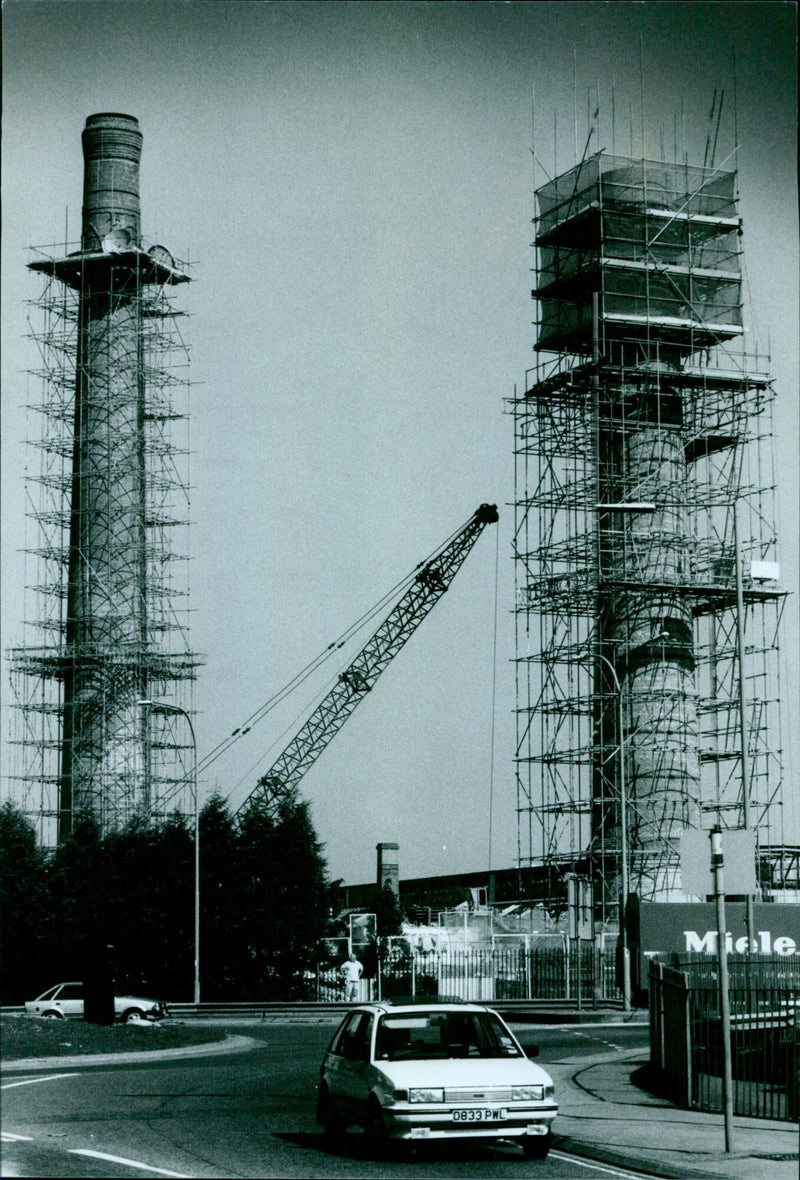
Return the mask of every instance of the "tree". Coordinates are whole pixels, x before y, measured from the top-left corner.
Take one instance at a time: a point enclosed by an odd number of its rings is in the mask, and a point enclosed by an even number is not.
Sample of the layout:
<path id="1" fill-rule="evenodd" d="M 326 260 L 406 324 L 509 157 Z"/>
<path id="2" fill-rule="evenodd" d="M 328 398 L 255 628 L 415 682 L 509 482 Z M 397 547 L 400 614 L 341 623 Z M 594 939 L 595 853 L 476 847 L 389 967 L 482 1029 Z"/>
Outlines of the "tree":
<path id="1" fill-rule="evenodd" d="M 207 1000 L 224 1001 L 240 998 L 239 982 L 242 911 L 240 893 L 240 870 L 235 826 L 224 799 L 216 793 L 205 804 L 200 815 L 200 931 L 202 996 Z"/>
<path id="2" fill-rule="evenodd" d="M 101 839 L 97 824 L 90 815 L 79 815 L 75 820 L 72 831 L 58 847 L 49 866 L 47 932 L 55 980 L 83 980 L 85 992 L 85 1018 L 100 1023 L 113 1021 L 113 948 L 118 915 L 111 862 L 107 847 Z"/>
<path id="3" fill-rule="evenodd" d="M 46 924 L 54 982 L 60 979 L 82 979 L 84 965 L 100 939 L 105 945 L 112 940 L 114 901 L 110 895 L 110 868 L 96 822 L 89 816 L 83 815 L 76 817 L 71 833 L 58 845 L 48 866 L 47 880 L 48 910 Z"/>
<path id="4" fill-rule="evenodd" d="M 184 818 L 178 813 L 157 824 L 149 824 L 144 818 L 135 818 L 119 832 L 109 834 L 103 841 L 111 871 L 109 889 L 115 911 L 119 916 L 114 935 L 115 982 L 117 989 L 162 998 L 182 999 L 191 997 L 193 968 L 193 907 L 194 887 L 193 841 Z"/>
<path id="5" fill-rule="evenodd" d="M 308 977 L 315 967 L 319 942 L 325 933 L 328 915 L 328 889 L 325 860 L 309 815 L 309 805 L 294 794 L 281 802 L 276 815 L 269 814 L 257 803 L 252 804 L 240 821 L 237 846 L 240 874 L 240 894 L 242 910 L 242 966 L 248 994 L 266 999 L 307 998 Z"/>
<path id="6" fill-rule="evenodd" d="M 403 914 L 397 897 L 388 883 L 384 883 L 383 887 L 377 892 L 374 903 L 374 911 L 376 915 L 376 922 L 378 938 L 400 935 L 402 931 L 403 919 Z"/>
<path id="7" fill-rule="evenodd" d="M 194 966 L 194 839 L 190 824 L 182 814 L 176 812 L 160 825 L 150 846 L 152 850 L 151 874 L 156 886 L 152 902 L 151 981 L 149 994 L 162 998 L 192 997 Z"/>
<path id="8" fill-rule="evenodd" d="M 237 964 L 238 984 L 246 996 L 256 998 L 274 998 L 270 967 L 270 950 L 274 929 L 273 880 L 278 870 L 277 864 L 274 820 L 257 804 L 252 804 L 240 819 L 236 845 L 238 880 L 237 892 L 240 910 Z"/>
<path id="9" fill-rule="evenodd" d="M 2 974 L 0 978 L 0 1003 L 17 1004 L 38 994 L 51 982 L 45 977 L 46 965 L 44 935 L 44 921 L 46 902 L 46 869 L 45 856 L 36 846 L 35 828 L 14 804 L 8 801 L 0 807 L 0 953 L 2 960 Z"/>
<path id="10" fill-rule="evenodd" d="M 317 838 L 310 816 L 309 803 L 294 796 L 281 803 L 276 833 L 281 867 L 276 879 L 275 899 L 278 919 L 275 946 L 275 967 L 285 986 L 289 988 L 285 998 L 306 998 L 306 974 L 316 967 L 319 943 L 327 928 L 328 914 L 327 868 L 321 843 Z"/>
<path id="11" fill-rule="evenodd" d="M 10 803 L 0 809 L 0 928 L 4 961 L 3 1000 L 13 1003 L 31 997 L 58 980 L 80 979 L 93 994 L 130 991 L 168 1000 L 191 997 L 194 950 L 194 835 L 179 813 L 155 825 L 138 818 L 102 839 L 91 816 L 77 816 L 73 829 L 50 857 L 37 850 L 34 829 Z M 322 849 L 311 822 L 308 805 L 293 795 L 272 815 L 254 804 L 236 825 L 221 797 L 213 796 L 200 815 L 200 955 L 203 997 L 221 1000 L 248 997 L 268 999 L 305 998 L 329 917 L 330 891 Z"/>

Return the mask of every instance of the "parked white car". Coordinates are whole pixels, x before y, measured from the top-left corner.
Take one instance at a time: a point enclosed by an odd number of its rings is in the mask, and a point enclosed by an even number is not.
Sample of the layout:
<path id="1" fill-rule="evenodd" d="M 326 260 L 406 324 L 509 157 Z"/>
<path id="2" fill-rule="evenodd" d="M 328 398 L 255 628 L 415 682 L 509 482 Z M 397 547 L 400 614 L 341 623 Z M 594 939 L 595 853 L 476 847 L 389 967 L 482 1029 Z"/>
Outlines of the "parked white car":
<path id="1" fill-rule="evenodd" d="M 529 1058 L 499 1014 L 483 1005 L 459 1003 L 396 1005 L 375 1002 L 352 1009 L 339 1025 L 322 1062 L 318 1095 L 317 1120 L 331 1140 L 339 1138 L 351 1123 L 363 1127 L 378 1149 L 396 1140 L 421 1141 L 448 1139 L 513 1140 L 521 1145 L 525 1158 L 545 1158 L 550 1148 L 557 1109 L 551 1076 Z"/>
<path id="2" fill-rule="evenodd" d="M 26 1014 L 54 1019 L 75 1018 L 84 1017 L 84 985 L 80 982 L 71 981 L 57 984 L 50 988 L 35 999 L 25 1003 Z M 142 1021 L 158 1021 L 167 1014 L 166 1006 L 163 1002 L 149 998 L 114 995 L 115 1017 L 125 1023 L 132 1023 Z"/>

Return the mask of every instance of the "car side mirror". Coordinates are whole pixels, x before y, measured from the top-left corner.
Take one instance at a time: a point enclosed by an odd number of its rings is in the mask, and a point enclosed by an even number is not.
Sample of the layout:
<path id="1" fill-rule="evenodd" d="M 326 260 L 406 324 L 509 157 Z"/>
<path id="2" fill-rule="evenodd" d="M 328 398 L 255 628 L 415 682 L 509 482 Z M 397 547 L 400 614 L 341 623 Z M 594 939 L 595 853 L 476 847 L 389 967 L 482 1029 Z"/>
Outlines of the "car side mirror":
<path id="1" fill-rule="evenodd" d="M 524 1049 L 526 1055 L 529 1059 L 533 1059 L 538 1057 L 540 1053 L 540 1049 L 539 1045 L 532 1045 L 528 1046 L 525 1046 Z"/>

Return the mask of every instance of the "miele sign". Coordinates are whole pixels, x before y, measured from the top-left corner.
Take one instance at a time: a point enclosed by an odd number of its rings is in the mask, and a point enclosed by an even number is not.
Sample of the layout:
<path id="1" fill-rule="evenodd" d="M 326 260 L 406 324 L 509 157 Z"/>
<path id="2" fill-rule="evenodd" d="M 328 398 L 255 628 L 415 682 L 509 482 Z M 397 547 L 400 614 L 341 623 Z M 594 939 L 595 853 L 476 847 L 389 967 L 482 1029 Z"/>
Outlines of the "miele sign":
<path id="1" fill-rule="evenodd" d="M 710 903 L 642 903 L 629 906 L 629 937 L 632 950 L 632 966 L 641 970 L 640 978 L 645 985 L 647 969 L 643 960 L 656 955 L 668 955 L 673 952 L 712 956 L 716 954 L 718 938 L 715 905 Z M 751 954 L 790 958 L 800 955 L 800 905 L 756 903 L 754 907 L 754 933 Z M 729 954 L 745 954 L 748 948 L 745 904 L 736 902 L 725 905 L 726 926 L 725 947 Z"/>
<path id="2" fill-rule="evenodd" d="M 770 931 L 758 930 L 754 935 L 749 953 L 758 953 L 766 955 L 792 956 L 798 953 L 798 942 L 793 938 L 784 934 L 773 939 Z M 697 952 L 703 954 L 717 954 L 718 931 L 707 931 L 702 934 L 692 930 L 683 931 L 685 944 L 683 949 L 687 952 Z M 726 932 L 724 940 L 725 949 L 729 954 L 734 953 L 746 954 L 748 950 L 748 936 L 744 935 L 735 940 L 730 932 Z"/>

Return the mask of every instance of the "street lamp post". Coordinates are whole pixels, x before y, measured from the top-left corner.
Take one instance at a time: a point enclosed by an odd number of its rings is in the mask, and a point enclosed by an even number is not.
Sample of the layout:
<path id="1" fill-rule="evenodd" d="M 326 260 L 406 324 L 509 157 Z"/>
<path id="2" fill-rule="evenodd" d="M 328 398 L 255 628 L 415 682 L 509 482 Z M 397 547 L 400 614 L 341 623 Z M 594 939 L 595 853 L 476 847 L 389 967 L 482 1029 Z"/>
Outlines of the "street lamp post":
<path id="1" fill-rule="evenodd" d="M 188 724 L 191 736 L 193 753 L 192 774 L 194 814 L 194 961 L 193 984 L 193 1003 L 200 1004 L 200 878 L 198 769 L 197 746 L 195 732 L 190 714 L 183 708 L 168 702 L 158 702 L 150 700 L 139 700 L 139 704 L 147 707 L 151 710 L 155 708 L 183 716 Z"/>
<path id="2" fill-rule="evenodd" d="M 749 757 L 749 729 L 747 719 L 745 664 L 743 583 L 737 502 L 733 503 L 733 537 L 735 562 L 737 658 L 739 689 L 739 720 L 741 751 L 740 758 L 742 785 L 742 827 L 748 831 L 750 827 L 750 780 Z M 754 952 L 755 927 L 753 897 L 749 892 L 746 896 L 746 927 L 748 946 L 748 956 Z"/>
<path id="3" fill-rule="evenodd" d="M 622 687 L 614 665 L 606 656 L 598 652 L 597 657 L 608 667 L 613 679 L 617 696 L 618 726 L 620 823 L 621 860 L 620 865 L 622 903 L 620 907 L 619 920 L 623 976 L 623 1006 L 625 1011 L 631 1011 L 631 987 L 630 956 L 625 919 L 625 909 L 628 893 L 627 795 L 624 742 L 624 717 Z M 627 500 L 619 502 L 603 502 L 595 504 L 595 510 L 600 514 L 620 513 L 635 515 L 655 515 L 658 506 L 653 502 Z"/>

